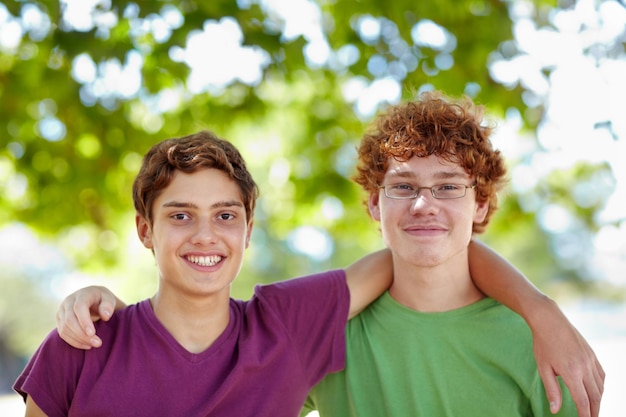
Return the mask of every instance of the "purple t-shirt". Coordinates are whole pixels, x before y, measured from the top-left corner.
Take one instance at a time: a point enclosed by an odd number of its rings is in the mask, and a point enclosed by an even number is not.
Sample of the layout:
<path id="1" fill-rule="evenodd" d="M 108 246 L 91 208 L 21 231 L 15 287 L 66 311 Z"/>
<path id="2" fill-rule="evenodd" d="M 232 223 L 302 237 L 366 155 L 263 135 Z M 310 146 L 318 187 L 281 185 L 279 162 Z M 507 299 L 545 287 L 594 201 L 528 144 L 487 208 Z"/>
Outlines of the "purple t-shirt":
<path id="1" fill-rule="evenodd" d="M 103 347 L 86 351 L 69 347 L 53 330 L 46 338 L 15 383 L 14 389 L 24 396 L 30 395 L 38 406 L 50 417 L 75 416 L 154 416 L 294 417 L 298 415 L 308 392 L 325 374 L 343 369 L 345 361 L 345 329 L 349 305 L 349 294 L 343 269 L 255 287 L 255 294 L 250 301 L 230 300 L 230 321 L 225 331 L 206 351 L 196 354 L 188 352 L 172 337 L 155 316 L 148 299 L 115 313 L 111 321 L 96 323 L 97 331 L 103 340 Z"/>

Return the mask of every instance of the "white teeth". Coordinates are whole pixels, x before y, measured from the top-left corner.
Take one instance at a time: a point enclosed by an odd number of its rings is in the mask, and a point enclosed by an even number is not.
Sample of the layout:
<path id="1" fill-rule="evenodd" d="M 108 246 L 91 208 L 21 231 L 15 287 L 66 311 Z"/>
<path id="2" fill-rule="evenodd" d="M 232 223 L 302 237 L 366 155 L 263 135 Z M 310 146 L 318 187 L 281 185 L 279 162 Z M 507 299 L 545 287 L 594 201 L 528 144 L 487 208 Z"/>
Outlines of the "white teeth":
<path id="1" fill-rule="evenodd" d="M 215 256 L 188 256 L 187 259 L 191 262 L 197 264 L 201 266 L 213 266 L 222 260 L 222 256 L 213 255 Z"/>

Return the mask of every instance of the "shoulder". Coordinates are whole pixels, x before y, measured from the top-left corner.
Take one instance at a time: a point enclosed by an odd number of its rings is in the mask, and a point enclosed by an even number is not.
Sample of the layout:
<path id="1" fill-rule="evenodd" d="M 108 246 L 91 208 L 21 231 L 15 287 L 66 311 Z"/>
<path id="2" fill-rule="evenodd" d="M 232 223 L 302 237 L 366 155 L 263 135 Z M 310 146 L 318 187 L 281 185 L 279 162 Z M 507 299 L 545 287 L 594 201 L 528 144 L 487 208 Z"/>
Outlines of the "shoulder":
<path id="1" fill-rule="evenodd" d="M 53 356 L 58 355 L 83 356 L 85 350 L 75 349 L 63 340 L 55 329 L 55 330 L 50 331 L 38 349 L 34 356 L 39 357 L 49 355 Z"/>
<path id="2" fill-rule="evenodd" d="M 509 323 L 519 325 L 526 325 L 526 323 L 522 317 L 518 314 L 504 305 L 498 302 L 497 300 L 487 297 L 477 303 L 481 307 L 480 310 L 485 314 Z"/>
<path id="3" fill-rule="evenodd" d="M 293 295 L 303 297 L 310 297 L 316 294 L 328 292 L 340 291 L 343 286 L 347 290 L 345 269 L 336 269 L 314 274 L 285 280 L 265 285 L 257 285 L 255 288 L 255 296 L 260 297 L 283 297 Z"/>
<path id="4" fill-rule="evenodd" d="M 347 318 L 347 310 L 350 300 L 350 296 L 346 280 L 346 275 L 344 270 L 339 269 L 277 282 L 272 284 L 256 286 L 253 297 L 246 304 L 246 316 L 260 311 L 267 320 L 270 316 L 277 317 L 281 321 L 292 321 L 296 324 L 301 324 L 303 319 L 309 320 L 313 314 L 321 318 L 323 314 L 330 315 L 336 314 L 339 310 L 343 315 L 344 309 Z"/>
<path id="5" fill-rule="evenodd" d="M 32 356 L 22 374 L 22 376 L 35 375 L 39 376 L 44 375 L 53 367 L 56 369 L 61 369 L 65 372 L 69 372 L 73 369 L 77 369 L 81 366 L 88 351 L 74 348 L 63 340 L 55 329 L 49 332 Z"/>
<path id="6" fill-rule="evenodd" d="M 494 344 L 503 344 L 507 346 L 507 350 L 510 356 L 530 357 L 534 357 L 532 350 L 532 333 L 527 323 L 520 315 L 503 305 L 494 300 L 490 300 L 489 307 L 486 308 L 485 313 L 480 320 L 484 327 L 480 327 L 484 330 L 483 335 L 488 334 Z"/>
<path id="7" fill-rule="evenodd" d="M 132 304 L 123 309 L 116 311 L 108 321 L 101 320 L 95 323 L 96 333 L 102 338 L 113 335 L 119 332 L 128 331 L 138 326 L 142 327 L 156 319 L 150 304 L 150 300 L 147 299 L 135 304 Z"/>

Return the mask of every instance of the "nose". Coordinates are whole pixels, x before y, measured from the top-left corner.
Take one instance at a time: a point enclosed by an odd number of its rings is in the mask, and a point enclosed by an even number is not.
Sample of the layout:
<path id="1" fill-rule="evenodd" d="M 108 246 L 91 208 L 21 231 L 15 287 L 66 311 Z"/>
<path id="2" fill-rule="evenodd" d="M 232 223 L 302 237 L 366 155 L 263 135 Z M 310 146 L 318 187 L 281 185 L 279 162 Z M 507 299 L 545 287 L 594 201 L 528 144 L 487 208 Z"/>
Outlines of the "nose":
<path id="1" fill-rule="evenodd" d="M 411 201 L 410 210 L 411 214 L 424 213 L 431 213 L 436 211 L 436 203 L 434 198 L 430 189 L 420 189 L 417 196 Z"/>
<path id="2" fill-rule="evenodd" d="M 209 245 L 215 243 L 217 240 L 217 236 L 213 228 L 210 223 L 206 221 L 201 221 L 203 222 L 198 222 L 191 239 L 192 243 L 196 245 Z"/>

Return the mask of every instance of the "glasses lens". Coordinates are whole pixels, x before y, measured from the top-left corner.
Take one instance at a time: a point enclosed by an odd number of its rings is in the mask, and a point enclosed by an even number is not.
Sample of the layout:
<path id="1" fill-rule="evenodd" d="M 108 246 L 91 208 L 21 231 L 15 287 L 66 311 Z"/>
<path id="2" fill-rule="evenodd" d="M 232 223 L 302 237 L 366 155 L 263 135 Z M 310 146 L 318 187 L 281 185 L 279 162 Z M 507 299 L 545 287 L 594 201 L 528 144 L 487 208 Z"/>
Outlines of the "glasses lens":
<path id="1" fill-rule="evenodd" d="M 441 199 L 452 199 L 464 197 L 466 193 L 467 186 L 460 184 L 442 184 L 431 187 L 415 187 L 405 184 L 401 184 L 397 185 L 387 185 L 382 187 L 387 197 L 397 199 L 413 199 L 419 194 L 419 190 L 430 190 L 434 198 Z"/>
<path id="2" fill-rule="evenodd" d="M 436 198 L 444 199 L 459 198 L 464 196 L 467 188 L 463 185 L 457 184 L 441 184 L 433 187 L 433 193 Z"/>
<path id="3" fill-rule="evenodd" d="M 416 192 L 414 188 L 410 186 L 406 185 L 388 185 L 385 187 L 385 193 L 389 198 L 407 199 L 415 197 Z"/>

